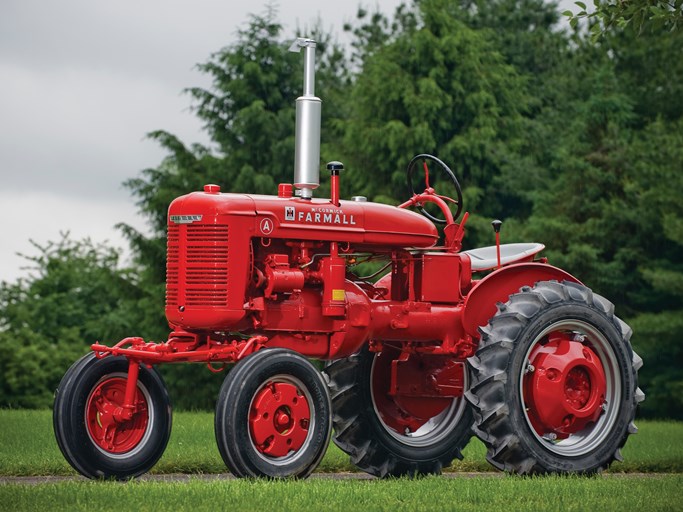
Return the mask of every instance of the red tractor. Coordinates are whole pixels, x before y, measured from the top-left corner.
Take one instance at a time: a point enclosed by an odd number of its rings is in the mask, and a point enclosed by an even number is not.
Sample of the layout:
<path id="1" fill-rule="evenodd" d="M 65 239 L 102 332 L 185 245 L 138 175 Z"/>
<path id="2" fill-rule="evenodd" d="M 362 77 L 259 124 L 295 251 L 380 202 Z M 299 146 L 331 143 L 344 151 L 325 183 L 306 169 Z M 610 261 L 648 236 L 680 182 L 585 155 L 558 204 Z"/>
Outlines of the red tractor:
<path id="1" fill-rule="evenodd" d="M 55 394 L 54 429 L 62 454 L 77 471 L 90 478 L 130 478 L 148 471 L 163 454 L 171 431 L 171 404 L 155 364 L 199 361 L 214 369 L 236 362 L 224 380 L 216 405 L 215 432 L 220 453 L 231 472 L 238 477 L 306 477 L 323 457 L 334 427 L 334 441 L 359 469 L 380 477 L 438 473 L 451 463 L 474 434 L 488 446 L 488 460 L 498 469 L 519 473 L 594 473 L 620 458 L 620 450 L 634 427 L 635 408 L 644 397 L 637 384 L 637 371 L 642 363 L 630 345 L 631 328 L 614 315 L 614 305 L 538 255 L 543 244 L 499 244 L 500 222 L 494 221 L 497 245 L 468 251 L 460 251 L 468 213 L 463 214 L 460 187 L 451 170 L 435 156 L 417 155 L 407 167 L 412 197 L 397 208 L 356 197 L 349 201 L 339 199 L 340 162 L 330 162 L 331 198 L 312 198 L 318 183 L 321 102 L 314 94 L 315 41 L 299 38 L 291 49 L 305 51 L 304 94 L 297 101 L 295 184 L 280 184 L 277 196 L 222 193 L 216 184 L 173 200 L 168 212 L 166 315 L 172 332 L 163 344 L 128 337 L 112 347 L 97 344 L 68 370 Z M 440 195 L 432 187 L 436 170 L 448 177 L 455 191 L 453 199 Z M 385 264 L 374 276 L 360 277 L 351 271 L 359 262 L 384 260 Z M 328 361 L 323 373 L 308 358 Z M 412 189 L 418 177 L 426 183 L 423 192 Z M 418 206 L 431 220 L 406 208 Z M 442 235 L 432 221 L 443 222 Z"/>

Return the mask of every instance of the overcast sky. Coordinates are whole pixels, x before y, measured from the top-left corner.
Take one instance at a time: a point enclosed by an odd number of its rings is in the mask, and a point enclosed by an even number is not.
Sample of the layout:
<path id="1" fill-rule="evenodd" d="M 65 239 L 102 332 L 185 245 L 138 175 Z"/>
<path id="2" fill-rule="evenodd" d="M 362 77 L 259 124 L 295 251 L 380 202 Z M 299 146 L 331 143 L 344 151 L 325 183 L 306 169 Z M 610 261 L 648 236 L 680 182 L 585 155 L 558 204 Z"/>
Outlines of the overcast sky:
<path id="1" fill-rule="evenodd" d="M 143 229 L 145 223 L 137 217 L 134 201 L 120 183 L 148 167 L 157 165 L 166 154 L 144 134 L 156 129 L 168 130 L 187 143 L 208 141 L 197 118 L 188 110 L 191 98 L 180 91 L 189 86 L 208 85 L 207 79 L 193 68 L 198 63 L 206 61 L 210 54 L 236 41 L 236 32 L 246 24 L 250 13 L 265 13 L 265 1 L 249 2 L 202 0 L 59 0 L 2 0 L 0 7 L 0 208 L 3 231 L 0 240 L 0 280 L 15 280 L 27 262 L 14 253 L 36 254 L 28 239 L 41 243 L 59 239 L 60 231 L 69 230 L 75 239 L 87 236 L 99 241 L 108 240 L 116 246 L 126 245 L 113 226 L 122 220 Z M 277 4 L 280 19 L 289 35 L 320 17 L 324 28 L 340 34 L 343 22 L 353 20 L 358 4 L 352 1 L 280 0 Z M 400 0 L 381 0 L 364 5 L 377 6 L 391 13 Z"/>
<path id="2" fill-rule="evenodd" d="M 143 229 L 145 223 L 137 216 L 134 201 L 120 183 L 148 167 L 156 166 L 165 155 L 145 134 L 158 128 L 172 132 L 186 143 L 209 141 L 195 116 L 189 111 L 190 97 L 181 93 L 185 87 L 208 85 L 206 78 L 194 69 L 195 64 L 206 61 L 210 54 L 235 41 L 237 29 L 245 26 L 250 13 L 264 13 L 266 2 L 239 2 L 232 0 L 59 0 L 2 0 L 0 7 L 0 205 L 2 232 L 0 239 L 0 280 L 13 280 L 24 273 L 25 261 L 14 253 L 37 254 L 28 241 L 58 240 L 60 231 L 69 230 L 75 240 L 86 236 L 122 247 L 126 245 L 113 226 L 122 221 Z M 288 35 L 320 18 L 324 28 L 341 35 L 343 22 L 353 21 L 359 3 L 391 14 L 400 0 L 355 1 L 279 0 L 278 15 Z"/>

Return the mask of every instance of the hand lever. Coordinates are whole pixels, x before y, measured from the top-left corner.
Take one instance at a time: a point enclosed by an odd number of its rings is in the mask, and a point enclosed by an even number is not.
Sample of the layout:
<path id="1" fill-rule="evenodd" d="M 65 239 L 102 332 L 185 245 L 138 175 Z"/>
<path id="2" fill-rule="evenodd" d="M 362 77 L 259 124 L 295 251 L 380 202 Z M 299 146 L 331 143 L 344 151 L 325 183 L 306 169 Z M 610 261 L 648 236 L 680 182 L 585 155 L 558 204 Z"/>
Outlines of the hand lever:
<path id="1" fill-rule="evenodd" d="M 497 267 L 501 269 L 501 264 L 500 241 L 500 231 L 502 224 L 501 220 L 496 219 L 491 222 L 492 226 L 495 232 L 496 242 L 497 263 Z"/>

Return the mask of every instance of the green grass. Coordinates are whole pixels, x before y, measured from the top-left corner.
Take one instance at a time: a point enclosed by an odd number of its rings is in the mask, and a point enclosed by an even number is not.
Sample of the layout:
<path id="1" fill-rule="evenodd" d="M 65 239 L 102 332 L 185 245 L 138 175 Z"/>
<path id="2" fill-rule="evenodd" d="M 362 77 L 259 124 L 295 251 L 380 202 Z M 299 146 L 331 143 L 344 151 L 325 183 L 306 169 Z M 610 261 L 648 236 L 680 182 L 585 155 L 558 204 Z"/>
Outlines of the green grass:
<path id="1" fill-rule="evenodd" d="M 9 410 L 0 410 L 0 475 L 11 476 L 54 475 L 71 475 L 76 474 L 62 456 L 56 444 L 52 430 L 51 411 Z M 173 432 L 165 454 L 151 473 L 227 473 L 216 446 L 213 429 L 213 415 L 209 413 L 178 412 L 174 414 Z M 623 452 L 625 462 L 612 464 L 611 472 L 653 472 L 683 473 L 683 422 L 638 421 L 641 433 L 631 436 Z M 474 438 L 464 450 L 464 460 L 455 462 L 449 471 L 490 471 L 494 469 L 485 461 L 485 447 Z M 318 472 L 332 472 L 355 471 L 347 456 L 332 444 L 319 467 Z"/>
<path id="2" fill-rule="evenodd" d="M 168 482 L 133 481 L 125 483 L 86 481 L 77 481 L 36 485 L 0 484 L 0 510 L 15 511 L 61 510 L 94 512 L 100 510 L 134 511 L 155 510 L 228 510 L 232 511 L 250 510 L 307 511 L 330 510 L 348 511 L 389 510 L 408 510 L 415 512 L 427 510 L 492 511 L 525 511 L 536 510 L 569 512 L 577 510 L 620 511 L 680 510 L 683 505 L 680 490 L 683 483 L 683 474 L 670 475 L 584 478 L 576 477 L 544 477 L 526 478 L 510 476 L 498 477 L 483 475 L 476 477 L 372 480 L 366 481 L 334 480 L 281 481 L 251 480 Z"/>

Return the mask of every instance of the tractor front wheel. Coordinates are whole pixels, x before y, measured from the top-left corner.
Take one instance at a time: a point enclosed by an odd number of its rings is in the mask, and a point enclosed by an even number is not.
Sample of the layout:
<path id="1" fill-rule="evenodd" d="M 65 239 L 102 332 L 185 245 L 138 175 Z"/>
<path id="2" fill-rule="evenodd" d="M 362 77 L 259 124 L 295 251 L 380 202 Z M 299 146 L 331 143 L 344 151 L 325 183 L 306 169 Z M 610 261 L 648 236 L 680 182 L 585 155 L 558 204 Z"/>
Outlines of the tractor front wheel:
<path id="1" fill-rule="evenodd" d="M 613 304 L 577 283 L 548 281 L 524 288 L 510 297 L 506 304 L 499 304 L 497 312 L 482 331 L 481 343 L 475 356 L 469 359 L 473 383 L 466 396 L 474 407 L 475 432 L 488 448 L 487 458 L 496 468 L 521 474 L 540 473 L 595 473 L 607 468 L 612 461 L 621 459 L 620 450 L 629 435 L 637 430 L 633 422 L 637 405 L 644 397 L 637 384 L 637 371 L 643 362 L 633 351 L 630 343 L 631 329 L 613 314 Z"/>
<path id="2" fill-rule="evenodd" d="M 241 360 L 227 375 L 219 393 L 215 418 L 215 434 L 220 453 L 226 465 L 234 475 L 240 477 L 305 478 L 315 469 L 323 457 L 329 442 L 331 430 L 331 407 L 327 387 L 319 371 L 304 357 L 290 350 L 282 349 L 264 349 Z"/>
<path id="3" fill-rule="evenodd" d="M 130 419 L 122 419 L 120 414 L 124 401 L 129 363 L 126 358 L 119 356 L 108 356 L 98 360 L 93 352 L 80 359 L 66 372 L 56 392 L 53 413 L 53 426 L 58 445 L 67 461 L 80 473 L 89 478 L 114 478 L 122 480 L 138 476 L 148 471 L 159 459 L 164 451 L 170 436 L 172 417 L 170 400 L 163 382 L 157 371 L 141 366 L 139 370 L 137 388 L 134 399 L 135 408 Z"/>
<path id="4" fill-rule="evenodd" d="M 455 458 L 462 459 L 461 449 L 466 445 L 471 437 L 472 411 L 464 397 L 397 397 L 390 394 L 391 365 L 401 354 L 400 350 L 387 347 L 380 353 L 370 352 L 366 346 L 358 353 L 330 364 L 324 371 L 329 375 L 333 409 L 334 443 L 349 455 L 353 464 L 367 473 L 380 477 L 432 474 L 437 474 Z M 467 389 L 467 375 L 463 386 Z"/>

